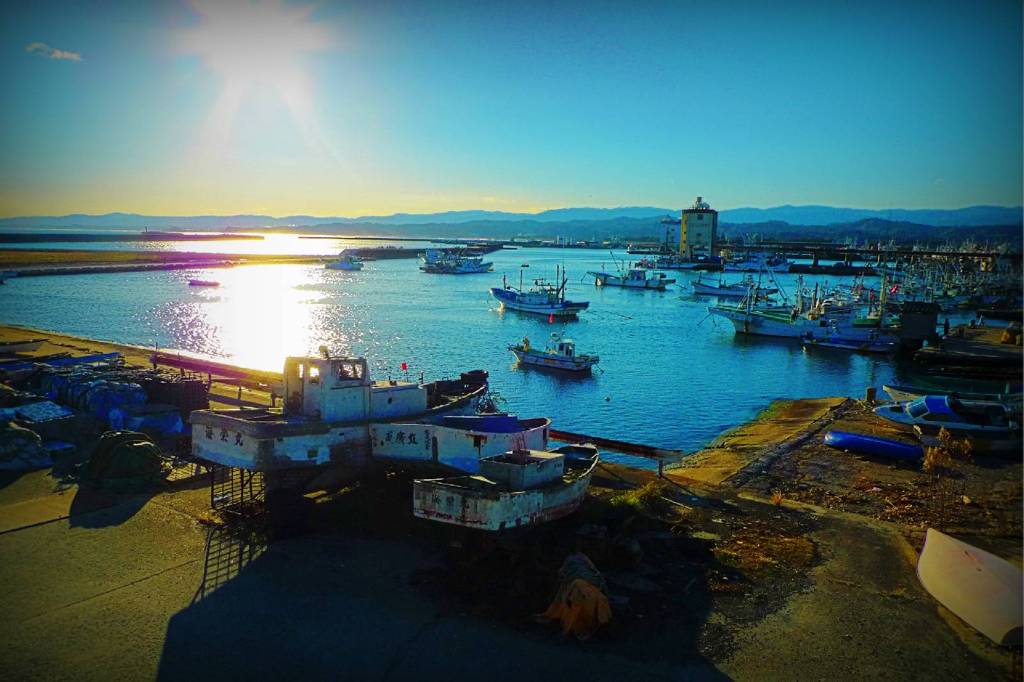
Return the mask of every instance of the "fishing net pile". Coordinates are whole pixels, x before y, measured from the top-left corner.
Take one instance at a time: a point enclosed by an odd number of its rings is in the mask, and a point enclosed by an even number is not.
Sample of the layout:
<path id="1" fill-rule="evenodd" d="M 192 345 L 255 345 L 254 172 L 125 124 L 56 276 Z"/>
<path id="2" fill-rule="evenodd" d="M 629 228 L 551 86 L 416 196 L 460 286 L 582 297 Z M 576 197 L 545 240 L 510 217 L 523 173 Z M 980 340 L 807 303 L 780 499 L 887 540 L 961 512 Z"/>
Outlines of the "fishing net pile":
<path id="1" fill-rule="evenodd" d="M 22 427 L 6 420 L 0 420 L 0 470 L 19 470 L 39 468 L 52 465 L 52 461 L 48 453 L 43 446 L 40 436 L 33 431 Z"/>
<path id="2" fill-rule="evenodd" d="M 84 467 L 82 474 L 82 478 L 103 488 L 116 492 L 137 492 L 153 487 L 163 480 L 166 474 L 165 461 L 158 446 L 151 441 L 147 435 L 130 431 L 111 431 L 102 435 Z"/>

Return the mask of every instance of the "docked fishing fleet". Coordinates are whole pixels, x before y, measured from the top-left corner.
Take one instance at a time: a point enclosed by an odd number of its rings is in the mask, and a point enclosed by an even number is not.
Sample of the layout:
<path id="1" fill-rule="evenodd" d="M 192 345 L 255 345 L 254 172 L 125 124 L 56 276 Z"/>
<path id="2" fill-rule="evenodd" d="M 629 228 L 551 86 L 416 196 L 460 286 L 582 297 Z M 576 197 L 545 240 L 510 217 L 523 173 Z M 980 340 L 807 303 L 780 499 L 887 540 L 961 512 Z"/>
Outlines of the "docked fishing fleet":
<path id="1" fill-rule="evenodd" d="M 483 257 L 466 255 L 461 252 L 442 249 L 427 249 L 424 253 L 420 268 L 423 272 L 435 274 L 450 274 L 454 275 L 469 274 L 478 274 L 490 272 L 493 268 L 493 263 L 484 261 Z"/>

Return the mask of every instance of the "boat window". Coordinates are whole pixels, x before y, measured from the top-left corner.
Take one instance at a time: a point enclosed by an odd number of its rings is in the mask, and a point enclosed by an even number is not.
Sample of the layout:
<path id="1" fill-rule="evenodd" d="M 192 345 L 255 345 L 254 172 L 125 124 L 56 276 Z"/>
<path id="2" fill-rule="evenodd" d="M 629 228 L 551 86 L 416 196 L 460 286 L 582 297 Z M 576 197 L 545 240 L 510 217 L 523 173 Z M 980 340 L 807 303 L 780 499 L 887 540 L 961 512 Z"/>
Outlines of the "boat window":
<path id="1" fill-rule="evenodd" d="M 927 408 L 923 401 L 910 403 L 907 407 L 907 411 L 912 417 L 919 418 L 927 413 Z"/>
<path id="2" fill-rule="evenodd" d="M 318 384 L 320 380 L 319 368 L 311 365 L 309 372 L 309 380 L 311 384 Z"/>
<path id="3" fill-rule="evenodd" d="M 347 362 L 342 362 L 338 364 L 338 378 L 342 380 L 363 379 L 363 369 L 361 363 Z"/>

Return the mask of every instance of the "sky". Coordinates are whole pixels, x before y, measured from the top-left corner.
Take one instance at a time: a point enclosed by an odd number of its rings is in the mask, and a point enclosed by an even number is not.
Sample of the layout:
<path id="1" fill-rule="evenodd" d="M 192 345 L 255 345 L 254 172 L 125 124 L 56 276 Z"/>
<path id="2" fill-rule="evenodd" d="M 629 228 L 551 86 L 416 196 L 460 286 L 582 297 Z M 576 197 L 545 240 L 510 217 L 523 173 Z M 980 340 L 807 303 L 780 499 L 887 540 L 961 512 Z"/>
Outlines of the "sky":
<path id="1" fill-rule="evenodd" d="M 470 209 L 532 211 L 571 206 L 685 206 L 701 194 L 716 208 L 812 204 L 868 208 L 951 208 L 982 204 L 1022 204 L 1022 21 L 1020 1 L 658 2 L 282 2 L 278 0 L 163 2 L 38 2 L 3 8 L 0 78 L 6 96 L 0 110 L 0 216 L 125 212 L 159 215 L 239 214 L 346 216 Z"/>

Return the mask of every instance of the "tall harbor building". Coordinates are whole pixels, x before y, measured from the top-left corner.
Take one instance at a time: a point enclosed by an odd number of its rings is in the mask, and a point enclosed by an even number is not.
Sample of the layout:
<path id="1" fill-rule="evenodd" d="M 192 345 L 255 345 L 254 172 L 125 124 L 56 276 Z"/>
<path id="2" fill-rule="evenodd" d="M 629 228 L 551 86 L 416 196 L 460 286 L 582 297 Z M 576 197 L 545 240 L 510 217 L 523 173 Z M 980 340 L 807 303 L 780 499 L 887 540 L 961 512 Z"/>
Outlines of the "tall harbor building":
<path id="1" fill-rule="evenodd" d="M 699 256 L 707 256 L 716 255 L 717 241 L 717 224 L 718 212 L 710 208 L 709 204 L 703 201 L 703 197 L 698 196 L 692 207 L 683 210 L 680 227 L 679 254 L 688 259 L 693 259 Z"/>

